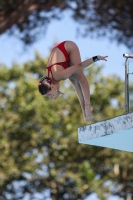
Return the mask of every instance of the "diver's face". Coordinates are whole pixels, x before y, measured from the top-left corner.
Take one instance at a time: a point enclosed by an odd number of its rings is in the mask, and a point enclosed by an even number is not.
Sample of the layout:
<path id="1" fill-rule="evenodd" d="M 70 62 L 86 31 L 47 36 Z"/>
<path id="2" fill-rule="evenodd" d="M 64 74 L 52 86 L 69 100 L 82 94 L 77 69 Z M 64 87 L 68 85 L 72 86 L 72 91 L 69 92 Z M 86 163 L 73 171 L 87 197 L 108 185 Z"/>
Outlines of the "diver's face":
<path id="1" fill-rule="evenodd" d="M 45 95 L 48 96 L 50 98 L 54 98 L 56 96 L 59 89 L 59 83 L 55 84 L 51 84 L 51 90 Z"/>

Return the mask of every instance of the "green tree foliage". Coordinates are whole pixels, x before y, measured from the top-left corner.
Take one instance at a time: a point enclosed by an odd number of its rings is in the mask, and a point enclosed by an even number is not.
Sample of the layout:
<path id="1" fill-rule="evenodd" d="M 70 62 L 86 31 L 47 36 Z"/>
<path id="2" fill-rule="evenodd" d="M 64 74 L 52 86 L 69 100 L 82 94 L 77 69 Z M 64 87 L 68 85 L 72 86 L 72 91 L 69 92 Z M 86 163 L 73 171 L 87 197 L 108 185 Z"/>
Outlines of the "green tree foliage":
<path id="1" fill-rule="evenodd" d="M 40 33 L 44 34 L 47 29 L 48 24 L 55 19 L 61 20 L 63 16 L 63 12 L 68 14 L 68 10 L 72 17 L 70 20 L 74 19 L 80 27 L 79 29 L 84 36 L 92 35 L 93 36 L 103 36 L 105 35 L 112 39 L 124 44 L 128 46 L 126 47 L 132 48 L 133 38 L 132 39 L 133 25 L 133 1 L 131 0 L 98 0 L 61 0 L 27 0 L 0 0 L 0 34 L 4 33 L 6 30 L 10 30 L 9 33 L 18 37 L 23 40 L 25 44 L 30 44 L 40 37 Z"/>
<path id="2" fill-rule="evenodd" d="M 65 94 L 55 101 L 50 100 L 40 95 L 37 88 L 38 79 L 43 75 L 45 70 L 47 59 L 42 59 L 37 52 L 34 61 L 30 61 L 20 66 L 15 62 L 10 69 L 3 65 L 0 66 L 0 157 L 0 194 L 2 200 L 20 200 L 27 196 L 27 199 L 43 200 L 50 196 L 52 200 L 79 200 L 83 199 L 94 192 L 98 195 L 100 199 L 107 199 L 107 195 L 113 194 L 126 198 L 128 193 L 132 192 L 132 178 L 133 159 L 132 154 L 110 149 L 78 144 L 77 129 L 79 125 L 85 125 L 78 100 L 72 86 L 67 80 L 63 82 L 61 86 Z M 94 110 L 94 122 L 116 116 L 124 113 L 124 83 L 116 76 L 110 76 L 104 77 L 102 74 L 102 67 L 93 65 L 88 69 L 84 69 L 90 84 L 91 90 L 91 99 Z"/>

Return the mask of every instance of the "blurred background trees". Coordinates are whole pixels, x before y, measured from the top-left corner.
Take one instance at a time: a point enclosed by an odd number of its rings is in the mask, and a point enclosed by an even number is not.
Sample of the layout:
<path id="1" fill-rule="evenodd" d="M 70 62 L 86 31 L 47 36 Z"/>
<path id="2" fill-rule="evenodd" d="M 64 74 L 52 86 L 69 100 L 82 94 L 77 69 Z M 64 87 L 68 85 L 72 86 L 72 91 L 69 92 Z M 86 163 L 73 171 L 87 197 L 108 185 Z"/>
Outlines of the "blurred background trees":
<path id="1" fill-rule="evenodd" d="M 115 40 L 119 43 L 127 45 L 128 48 L 132 48 L 133 38 L 132 40 L 133 24 L 133 0 L 116 0 L 118 1 L 112 0 L 81 0 L 38 0 L 0 0 L 0 34 L 5 33 L 6 30 L 10 35 L 14 35 L 19 38 L 23 40 L 25 44 L 30 44 L 40 37 L 40 34 L 44 34 L 47 30 L 48 26 L 51 21 L 56 19 L 61 20 L 63 17 L 63 13 L 69 11 L 72 18 L 77 24 L 78 29 L 82 36 L 108 36 L 111 40 Z"/>
<path id="2" fill-rule="evenodd" d="M 36 52 L 34 60 L 28 61 L 22 65 L 15 63 L 9 68 L 3 64 L 0 65 L 0 200 L 42 200 L 51 198 L 53 200 L 80 200 L 85 198 L 94 193 L 102 200 L 106 200 L 108 196 L 113 195 L 120 197 L 125 200 L 132 198 L 133 190 L 133 158 L 131 153 L 104 148 L 78 144 L 77 131 L 78 126 L 86 125 L 83 118 L 78 100 L 71 84 L 67 80 L 61 85 L 64 95 L 54 102 L 43 97 L 38 93 L 37 84 L 40 77 L 44 75 L 42 69 L 46 68 L 47 58 L 43 58 Z M 31 44 L 38 39 L 40 35 L 45 33 L 51 21 L 56 19 L 61 20 L 64 12 L 70 11 L 72 19 L 76 22 L 82 36 L 106 36 L 126 45 L 132 49 L 133 11 L 132 13 L 133 3 L 131 0 L 124 1 L 120 0 L 116 1 L 112 0 L 103 1 L 72 0 L 66 0 L 62 1 L 58 0 L 0 0 L 0 35 L 7 32 L 19 38 L 27 45 Z M 94 110 L 94 122 L 103 120 L 120 115 L 124 113 L 124 82 L 116 75 L 103 76 L 102 71 L 102 66 L 93 65 L 87 70 L 86 68 L 85 72 L 91 88 L 91 99 Z"/>

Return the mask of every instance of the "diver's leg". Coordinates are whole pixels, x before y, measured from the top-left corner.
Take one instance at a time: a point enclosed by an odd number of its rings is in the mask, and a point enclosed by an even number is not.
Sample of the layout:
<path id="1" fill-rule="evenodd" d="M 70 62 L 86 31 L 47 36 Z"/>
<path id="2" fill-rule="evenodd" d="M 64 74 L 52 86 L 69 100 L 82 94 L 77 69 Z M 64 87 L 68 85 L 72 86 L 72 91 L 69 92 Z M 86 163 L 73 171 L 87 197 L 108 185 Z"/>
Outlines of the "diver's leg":
<path id="1" fill-rule="evenodd" d="M 80 86 L 80 88 L 78 85 L 78 91 L 81 91 L 77 93 L 80 100 L 81 96 L 82 93 L 82 98 L 84 103 L 83 104 L 85 116 L 86 120 L 89 121 L 92 119 L 92 111 L 93 109 L 90 104 L 90 90 L 88 82 L 82 70 L 79 71 L 72 75 L 78 82 Z M 81 58 L 79 50 L 77 46 L 74 42 L 68 41 L 66 44 L 66 48 L 68 49 L 70 60 L 70 64 L 72 65 L 79 64 L 81 62 Z M 76 89 L 77 85 L 77 83 L 75 86 Z"/>
<path id="2" fill-rule="evenodd" d="M 69 79 L 72 83 L 77 94 L 81 107 L 84 118 L 86 121 L 85 110 L 85 104 L 83 94 L 79 83 L 75 77 L 74 76 L 73 74 Z"/>

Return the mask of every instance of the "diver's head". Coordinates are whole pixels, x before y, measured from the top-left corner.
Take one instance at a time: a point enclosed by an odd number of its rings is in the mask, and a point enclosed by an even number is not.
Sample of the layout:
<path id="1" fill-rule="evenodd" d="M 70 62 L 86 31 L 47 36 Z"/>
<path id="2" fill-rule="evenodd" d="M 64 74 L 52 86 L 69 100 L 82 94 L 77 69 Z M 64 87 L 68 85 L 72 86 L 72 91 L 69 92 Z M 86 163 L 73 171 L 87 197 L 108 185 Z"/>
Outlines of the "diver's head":
<path id="1" fill-rule="evenodd" d="M 52 81 L 51 78 L 50 78 L 46 76 L 45 76 L 41 78 L 38 84 L 38 88 L 40 93 L 42 94 L 40 95 L 46 95 L 51 89 L 51 85 Z"/>

